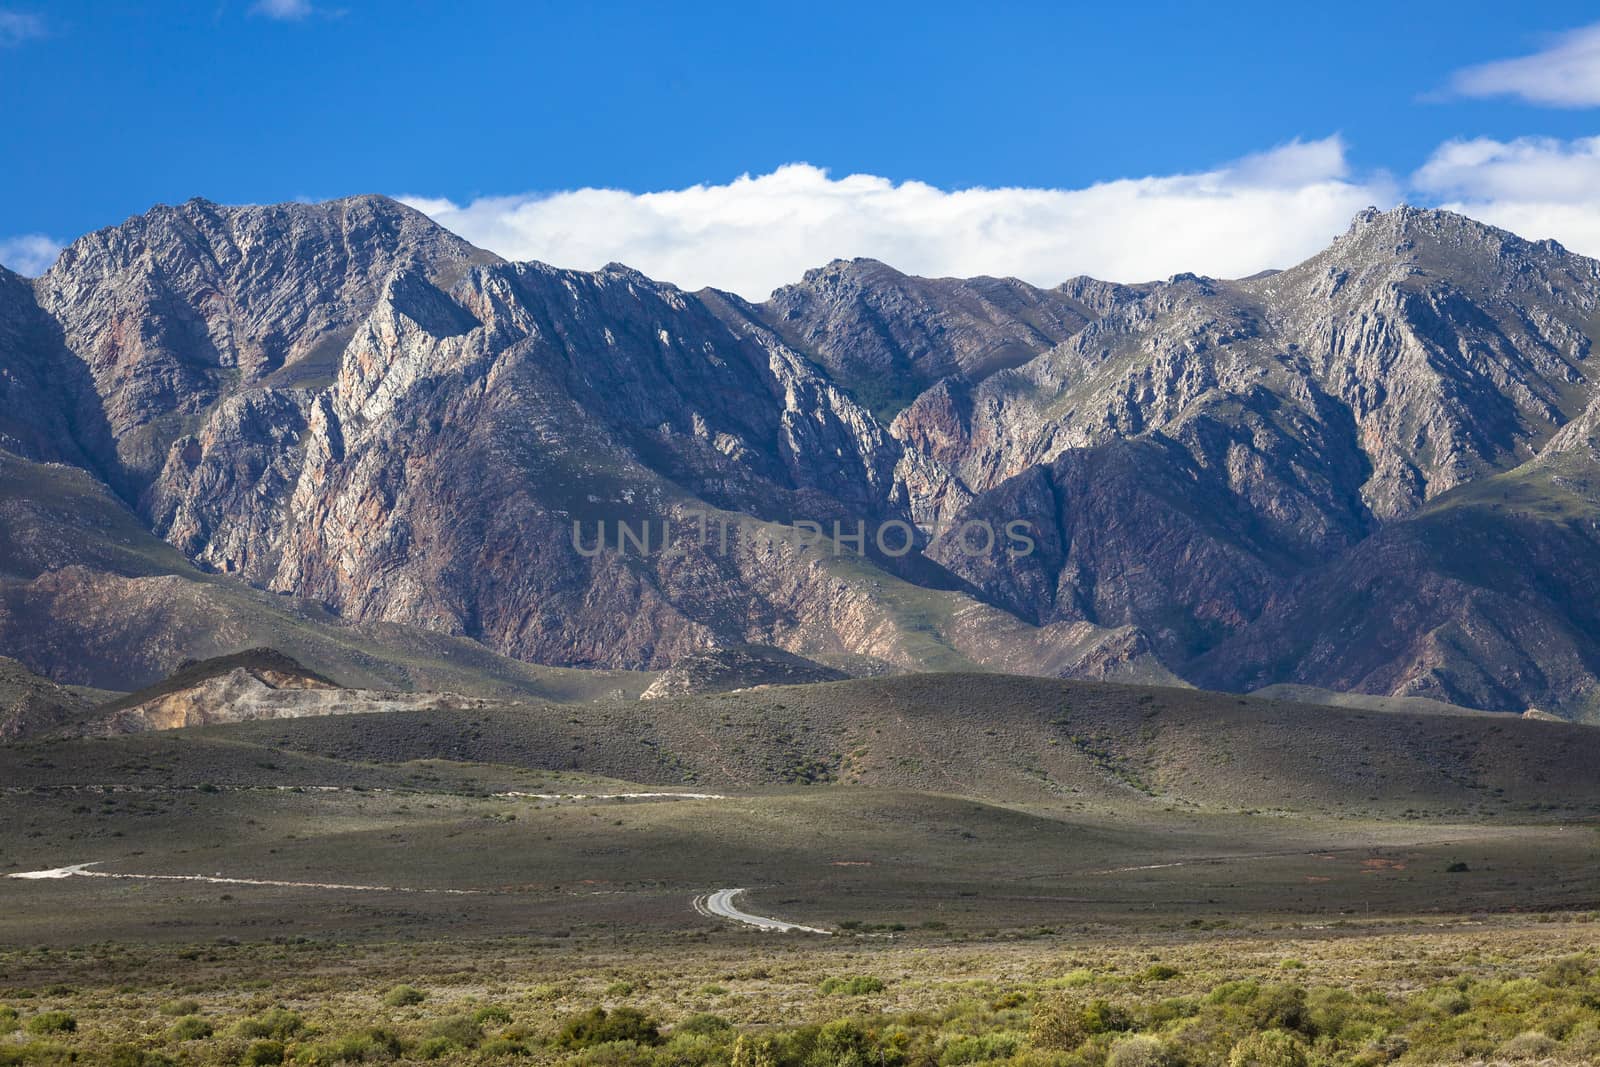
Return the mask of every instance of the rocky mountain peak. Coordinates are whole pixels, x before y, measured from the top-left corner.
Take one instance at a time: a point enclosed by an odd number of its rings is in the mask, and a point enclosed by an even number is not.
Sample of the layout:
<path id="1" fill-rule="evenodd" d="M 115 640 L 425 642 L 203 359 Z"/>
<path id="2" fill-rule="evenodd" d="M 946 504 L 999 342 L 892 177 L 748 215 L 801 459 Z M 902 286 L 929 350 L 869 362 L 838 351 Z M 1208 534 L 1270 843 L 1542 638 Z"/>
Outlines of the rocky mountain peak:
<path id="1" fill-rule="evenodd" d="M 903 273 L 878 260 L 866 257 L 837 258 L 822 266 L 806 270 L 797 286 L 787 286 L 782 288 L 812 287 L 816 288 L 861 286 L 874 280 L 883 281 L 906 278 Z"/>
<path id="2" fill-rule="evenodd" d="M 179 422 L 204 412 L 226 395 L 297 367 L 294 379 L 324 379 L 351 332 L 378 302 L 390 278 L 414 270 L 444 286 L 451 284 L 473 265 L 498 261 L 404 205 L 383 196 L 358 196 L 323 203 L 228 207 L 197 198 L 175 206 L 164 205 L 74 241 L 34 286 L 39 306 L 57 322 L 64 343 L 88 368 L 116 440 L 119 487 L 136 493 L 163 462 Z"/>
<path id="3" fill-rule="evenodd" d="M 908 275 L 873 259 L 838 260 L 806 273 L 801 283 L 780 288 L 753 313 L 792 347 L 807 354 L 877 415 L 887 420 L 938 379 L 954 374 L 975 382 L 1003 369 L 1020 365 L 1080 330 L 1096 313 L 1064 291 L 1040 289 L 1013 278 L 932 279 Z"/>
<path id="4" fill-rule="evenodd" d="M 1128 284 L 1104 281 L 1084 275 L 1071 278 L 1057 287 L 1057 291 L 1080 304 L 1093 315 L 1103 315 L 1116 308 L 1140 298 L 1148 293 L 1156 283 Z"/>
<path id="5" fill-rule="evenodd" d="M 1358 267 L 1416 268 L 1431 273 L 1459 276 L 1464 272 L 1477 277 L 1488 270 L 1503 274 L 1502 283 L 1514 283 L 1521 272 L 1569 269 L 1575 260 L 1582 260 L 1553 240 L 1530 241 L 1507 231 L 1451 211 L 1402 205 L 1384 212 L 1370 207 L 1357 214 L 1347 232 L 1337 237 L 1326 251 L 1308 262 L 1326 262 Z"/>
<path id="6" fill-rule="evenodd" d="M 159 205 L 120 224 L 93 232 L 70 244 L 49 275 L 78 275 L 95 268 L 118 270 L 137 269 L 141 263 L 159 265 L 161 276 L 177 277 L 196 260 L 219 280 L 243 287 L 262 280 L 268 268 L 332 270 L 381 277 L 397 264 L 412 262 L 445 269 L 454 261 L 498 263 L 499 257 L 469 244 L 419 211 L 383 195 L 360 195 L 315 203 L 296 202 L 264 205 L 220 205 L 198 197 L 178 205 Z"/>

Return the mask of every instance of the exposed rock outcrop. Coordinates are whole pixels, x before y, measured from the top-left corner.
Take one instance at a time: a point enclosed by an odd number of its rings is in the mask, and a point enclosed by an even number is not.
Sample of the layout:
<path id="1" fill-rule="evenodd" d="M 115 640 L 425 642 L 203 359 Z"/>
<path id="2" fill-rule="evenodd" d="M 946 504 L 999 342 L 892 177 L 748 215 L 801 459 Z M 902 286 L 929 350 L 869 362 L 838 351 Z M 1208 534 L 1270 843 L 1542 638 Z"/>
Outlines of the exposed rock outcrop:
<path id="1" fill-rule="evenodd" d="M 844 680 L 851 676 L 847 673 L 773 647 L 747 645 L 714 650 L 685 657 L 662 674 L 641 696 L 644 701 L 700 693 L 727 692 L 769 685 L 792 685 Z"/>

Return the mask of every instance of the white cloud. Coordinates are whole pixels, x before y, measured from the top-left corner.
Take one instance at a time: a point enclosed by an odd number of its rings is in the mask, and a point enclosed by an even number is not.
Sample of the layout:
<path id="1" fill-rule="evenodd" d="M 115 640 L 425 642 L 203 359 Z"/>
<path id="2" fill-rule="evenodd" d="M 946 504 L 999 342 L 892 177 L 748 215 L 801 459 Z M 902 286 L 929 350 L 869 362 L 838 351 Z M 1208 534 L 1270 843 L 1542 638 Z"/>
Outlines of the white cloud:
<path id="1" fill-rule="evenodd" d="M 41 274 L 52 265 L 63 247 L 61 243 L 41 234 L 30 234 L 7 238 L 0 238 L 0 264 L 20 274 L 34 276 Z"/>
<path id="2" fill-rule="evenodd" d="M 1417 190 L 1442 207 L 1466 214 L 1531 239 L 1554 238 L 1576 252 L 1600 257 L 1600 136 L 1567 141 L 1545 138 L 1522 138 L 1505 142 L 1488 139 L 1449 142 L 1437 149 L 1411 179 Z"/>
<path id="3" fill-rule="evenodd" d="M 313 5 L 307 0 L 260 0 L 250 8 L 251 13 L 274 19 L 290 21 L 304 19 L 314 13 Z"/>
<path id="4" fill-rule="evenodd" d="M 7 10 L 0 10 L 0 47 L 8 47 L 17 45 L 29 40 L 40 38 L 46 36 L 46 29 L 43 19 L 38 15 Z"/>
<path id="5" fill-rule="evenodd" d="M 1143 280 L 1188 271 L 1231 277 L 1294 263 L 1320 249 L 1364 206 L 1393 204 L 1397 191 L 1387 179 L 1352 180 L 1338 136 L 1311 142 L 1296 142 L 1202 173 L 1109 181 L 1081 189 L 1007 188 L 954 190 L 860 174 L 834 179 L 821 168 L 799 163 L 722 184 L 651 193 L 589 188 L 555 193 L 478 199 L 466 205 L 415 196 L 403 199 L 473 242 L 513 259 L 537 259 L 565 267 L 593 269 L 615 260 L 688 288 L 711 285 L 757 299 L 833 258 L 867 256 L 922 275 L 1014 275 L 1039 284 L 1055 284 L 1079 272 L 1119 280 Z"/>
<path id="6" fill-rule="evenodd" d="M 1457 94 L 1473 97 L 1514 96 L 1531 103 L 1562 107 L 1600 107 L 1600 23 L 1559 35 L 1545 51 L 1532 55 L 1487 63 L 1459 71 L 1452 77 L 1451 86 Z"/>

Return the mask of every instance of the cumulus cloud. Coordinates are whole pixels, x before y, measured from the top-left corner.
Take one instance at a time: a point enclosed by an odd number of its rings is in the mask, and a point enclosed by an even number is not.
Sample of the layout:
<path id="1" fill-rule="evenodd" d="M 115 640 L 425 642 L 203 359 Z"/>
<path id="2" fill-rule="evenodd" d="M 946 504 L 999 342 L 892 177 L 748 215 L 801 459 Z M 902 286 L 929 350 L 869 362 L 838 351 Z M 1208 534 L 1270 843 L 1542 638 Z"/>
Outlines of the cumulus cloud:
<path id="1" fill-rule="evenodd" d="M 18 45 L 26 41 L 44 37 L 46 33 L 46 28 L 43 20 L 39 15 L 0 9 L 0 47 L 9 47 Z"/>
<path id="2" fill-rule="evenodd" d="M 1456 72 L 1450 86 L 1458 94 L 1471 97 L 1513 96 L 1535 104 L 1562 107 L 1600 107 L 1600 23 L 1571 31 L 1556 38 L 1547 49 L 1532 55 L 1482 64 Z"/>
<path id="3" fill-rule="evenodd" d="M 293 21 L 304 19 L 313 14 L 314 9 L 309 0 L 260 0 L 250 8 L 251 13 L 278 20 Z"/>
<path id="4" fill-rule="evenodd" d="M 1566 141 L 1549 138 L 1519 138 L 1508 142 L 1482 138 L 1442 144 L 1412 178 L 1412 185 L 1432 202 L 1533 239 L 1554 238 L 1576 252 L 1600 257 L 1600 136 Z"/>
<path id="5" fill-rule="evenodd" d="M 483 198 L 464 205 L 420 197 L 401 198 L 473 242 L 513 259 L 536 259 L 565 267 L 593 269 L 615 260 L 688 288 L 710 285 L 756 299 L 833 258 L 867 256 L 922 275 L 1011 275 L 1049 285 L 1080 273 L 1121 280 L 1143 280 L 1188 270 L 1232 277 L 1298 261 L 1324 246 L 1364 205 L 1393 203 L 1396 191 L 1386 179 L 1353 180 L 1340 137 L 1292 143 L 1212 170 L 1193 174 L 1108 181 L 1080 189 L 1022 188 L 947 189 L 860 173 L 835 179 L 826 170 L 800 162 L 724 184 L 648 193 L 590 188 L 546 194 Z"/>
<path id="6" fill-rule="evenodd" d="M 0 264 L 20 274 L 34 276 L 41 274 L 52 265 L 63 247 L 61 243 L 41 234 L 29 234 L 8 238 L 0 238 Z"/>

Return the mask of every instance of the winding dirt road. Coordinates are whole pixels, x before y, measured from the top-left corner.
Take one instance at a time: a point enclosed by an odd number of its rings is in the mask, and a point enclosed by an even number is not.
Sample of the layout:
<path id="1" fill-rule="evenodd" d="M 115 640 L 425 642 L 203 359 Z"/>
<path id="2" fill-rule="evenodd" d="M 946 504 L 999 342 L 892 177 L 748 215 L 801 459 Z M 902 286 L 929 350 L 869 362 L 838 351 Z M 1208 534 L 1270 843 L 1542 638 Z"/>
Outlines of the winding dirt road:
<path id="1" fill-rule="evenodd" d="M 742 888 L 729 888 L 696 897 L 693 905 L 696 911 L 708 917 L 723 918 L 770 932 L 800 932 L 829 936 L 830 931 L 745 912 L 737 907 L 733 902 L 735 898 L 747 891 Z"/>
<path id="2" fill-rule="evenodd" d="M 324 889 L 369 892 L 391 892 L 448 895 L 482 895 L 485 891 L 472 889 L 414 888 L 397 886 L 255 879 L 220 876 L 143 874 L 108 872 L 89 869 L 97 865 L 98 860 L 46 870 L 12 873 L 6 876 L 13 879 L 38 880 L 51 880 L 78 877 L 157 881 L 198 882 L 212 884 Z"/>

